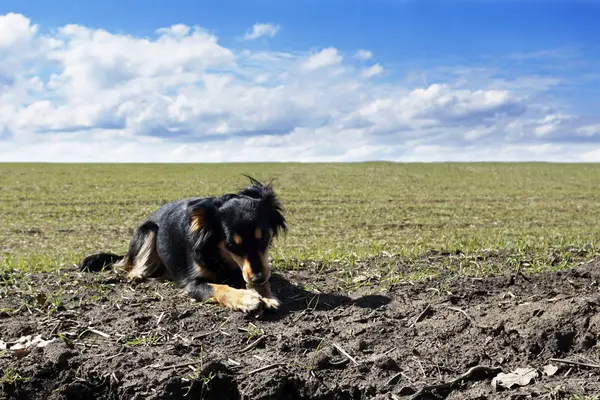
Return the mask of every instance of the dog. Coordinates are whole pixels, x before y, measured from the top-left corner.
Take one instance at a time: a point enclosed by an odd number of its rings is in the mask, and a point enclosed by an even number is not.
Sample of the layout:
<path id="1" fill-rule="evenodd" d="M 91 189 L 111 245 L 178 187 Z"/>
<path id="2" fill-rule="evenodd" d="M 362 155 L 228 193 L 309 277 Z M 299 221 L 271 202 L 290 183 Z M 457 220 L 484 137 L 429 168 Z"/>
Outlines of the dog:
<path id="1" fill-rule="evenodd" d="M 216 197 L 197 197 L 173 201 L 163 205 L 151 214 L 135 231 L 126 254 L 122 256 L 111 253 L 99 253 L 85 257 L 80 264 L 80 271 L 100 271 L 109 266 L 125 272 L 129 280 L 165 279 L 177 282 L 193 298 L 199 301 L 210 301 L 218 303 L 230 309 L 247 313 L 265 309 L 276 310 L 282 303 L 272 294 L 269 280 L 272 270 L 267 256 L 273 241 L 280 233 L 287 231 L 287 224 L 282 204 L 273 190 L 272 181 L 264 184 L 245 174 L 251 184 L 235 193 L 226 194 Z"/>

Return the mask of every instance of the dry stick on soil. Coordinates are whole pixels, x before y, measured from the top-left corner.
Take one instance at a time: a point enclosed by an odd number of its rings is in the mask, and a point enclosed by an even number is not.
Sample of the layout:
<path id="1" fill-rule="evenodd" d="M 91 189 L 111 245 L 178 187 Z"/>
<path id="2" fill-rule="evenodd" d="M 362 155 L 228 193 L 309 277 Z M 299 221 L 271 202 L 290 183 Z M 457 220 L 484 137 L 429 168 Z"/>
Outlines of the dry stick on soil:
<path id="1" fill-rule="evenodd" d="M 241 365 L 241 363 L 230 358 L 229 357 L 227 361 L 231 364 L 237 367 L 240 367 Z"/>
<path id="2" fill-rule="evenodd" d="M 212 331 L 206 332 L 195 336 L 191 339 L 194 340 L 198 340 L 212 335 L 219 332 L 219 330 L 214 330 Z"/>
<path id="3" fill-rule="evenodd" d="M 399 373 L 404 377 L 410 382 L 412 383 L 413 381 L 409 376 L 402 372 Z"/>
<path id="4" fill-rule="evenodd" d="M 157 319 L 156 325 L 158 326 L 162 320 L 165 314 L 165 312 L 162 312 Z"/>
<path id="5" fill-rule="evenodd" d="M 451 307 L 446 307 L 449 309 L 453 311 L 459 312 L 463 314 L 474 326 L 478 326 L 477 325 L 472 317 L 465 312 L 465 311 L 459 308 Z"/>
<path id="6" fill-rule="evenodd" d="M 342 366 L 348 363 L 350 361 L 347 359 L 343 359 L 343 360 L 336 362 L 331 362 L 330 360 L 329 364 L 330 366 L 335 367 Z"/>
<path id="7" fill-rule="evenodd" d="M 161 371 L 168 370 L 173 368 L 174 369 L 183 368 L 196 365 L 199 362 L 189 362 L 187 363 L 180 364 L 165 366 L 160 366 L 154 367 L 158 370 Z"/>
<path id="8" fill-rule="evenodd" d="M 329 389 L 329 388 L 325 383 L 315 372 L 316 371 L 311 370 L 310 373 L 313 378 L 320 384 L 324 386 L 325 388 Z"/>
<path id="9" fill-rule="evenodd" d="M 422 373 L 425 378 L 427 377 L 426 373 L 421 362 L 417 357 L 413 357 L 418 364 Z"/>
<path id="10" fill-rule="evenodd" d="M 356 365 L 359 365 L 359 363 L 342 348 L 338 344 L 334 343 L 332 345 L 343 355 Z"/>
<path id="11" fill-rule="evenodd" d="M 117 357 L 121 355 L 123 355 L 123 353 L 119 353 L 112 355 L 102 359 L 105 361 L 107 361 Z"/>
<path id="12" fill-rule="evenodd" d="M 594 364 L 584 363 L 562 359 L 551 358 L 549 361 L 561 363 L 575 366 L 591 368 L 600 369 L 600 365 Z"/>
<path id="13" fill-rule="evenodd" d="M 396 351 L 396 347 L 391 347 L 391 348 L 382 353 L 381 356 L 384 356 L 394 351 L 395 349 Z"/>
<path id="14" fill-rule="evenodd" d="M 253 375 L 253 374 L 265 371 L 276 368 L 282 365 L 283 364 L 277 363 L 269 365 L 247 372 L 248 375 Z"/>
<path id="15" fill-rule="evenodd" d="M 476 366 L 471 368 L 465 373 L 459 376 L 452 381 L 431 385 L 425 386 L 412 396 L 410 400 L 416 400 L 420 398 L 424 395 L 436 391 L 447 389 L 452 389 L 452 388 L 466 380 L 480 380 L 474 377 L 479 374 L 488 376 L 495 375 L 503 370 L 499 367 L 480 366 Z"/>
<path id="16" fill-rule="evenodd" d="M 88 327 L 87 330 L 101 336 L 105 338 L 110 338 L 110 335 L 107 334 L 101 331 L 95 329 L 91 327 Z"/>
<path id="17" fill-rule="evenodd" d="M 422 320 L 429 311 L 431 309 L 431 305 L 429 304 L 427 304 L 427 305 L 423 311 L 418 315 L 413 324 L 414 325 Z"/>
<path id="18" fill-rule="evenodd" d="M 404 375 L 402 374 L 404 373 L 400 372 L 394 375 L 388 380 L 387 385 L 395 385 L 400 377 Z"/>
<path id="19" fill-rule="evenodd" d="M 258 359 L 258 360 L 263 362 L 266 361 L 265 359 L 257 355 L 252 355 L 252 357 Z"/>
<path id="20" fill-rule="evenodd" d="M 480 329 L 484 330 L 488 330 L 491 328 L 489 327 L 484 326 L 477 324 L 477 323 L 473 317 L 472 317 L 463 310 L 459 308 L 453 307 L 446 307 L 449 309 L 453 311 L 459 312 L 463 314 L 471 323 L 474 326 Z"/>
<path id="21" fill-rule="evenodd" d="M 266 336 L 260 336 L 260 337 L 250 344 L 241 350 L 240 353 L 244 353 L 254 348 L 263 341 L 264 341 L 265 337 Z"/>
<path id="22" fill-rule="evenodd" d="M 50 331 L 50 335 L 53 335 L 60 326 L 61 325 L 63 321 L 58 321 L 55 325 L 51 332 Z"/>

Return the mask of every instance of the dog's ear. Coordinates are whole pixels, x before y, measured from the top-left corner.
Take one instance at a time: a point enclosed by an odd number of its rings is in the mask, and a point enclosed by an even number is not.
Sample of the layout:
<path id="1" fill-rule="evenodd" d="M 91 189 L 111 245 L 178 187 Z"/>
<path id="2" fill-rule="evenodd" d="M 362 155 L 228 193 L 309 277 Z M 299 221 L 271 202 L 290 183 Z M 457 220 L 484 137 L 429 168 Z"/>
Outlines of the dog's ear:
<path id="1" fill-rule="evenodd" d="M 194 239 L 194 248 L 200 248 L 209 241 L 209 240 L 218 235 L 218 221 L 217 208 L 213 200 L 214 199 L 200 199 L 189 202 L 187 206 L 187 213 L 190 233 Z"/>
<path id="2" fill-rule="evenodd" d="M 246 176 L 250 179 L 251 183 L 248 187 L 240 191 L 240 195 L 244 195 L 253 198 L 257 199 L 269 209 L 269 220 L 271 227 L 273 230 L 273 236 L 277 236 L 280 231 L 287 231 L 287 225 L 284 213 L 284 209 L 273 189 L 272 181 L 266 184 L 262 184 L 257 180 L 249 176 Z"/>

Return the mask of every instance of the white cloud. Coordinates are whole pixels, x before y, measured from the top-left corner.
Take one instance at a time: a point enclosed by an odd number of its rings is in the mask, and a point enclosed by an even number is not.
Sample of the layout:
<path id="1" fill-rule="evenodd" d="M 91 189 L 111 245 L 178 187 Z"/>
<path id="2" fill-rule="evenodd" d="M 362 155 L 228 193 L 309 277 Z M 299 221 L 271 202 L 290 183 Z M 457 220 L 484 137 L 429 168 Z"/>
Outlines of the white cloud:
<path id="1" fill-rule="evenodd" d="M 535 134 L 539 136 L 546 136 L 551 134 L 555 132 L 561 128 L 565 123 L 569 121 L 572 117 L 568 115 L 554 114 L 549 114 L 544 117 L 539 121 L 539 125 L 535 129 Z"/>
<path id="2" fill-rule="evenodd" d="M 587 136 L 589 137 L 593 136 L 600 135 L 600 123 L 596 124 L 583 126 L 577 129 L 577 133 L 583 136 Z"/>
<path id="3" fill-rule="evenodd" d="M 244 40 L 253 40 L 262 37 L 273 37 L 280 31 L 280 26 L 278 25 L 267 23 L 258 23 L 253 25 L 252 29 L 246 32 L 244 36 Z"/>
<path id="4" fill-rule="evenodd" d="M 368 60 L 372 58 L 372 54 L 370 51 L 363 49 L 357 51 L 354 57 L 361 60 Z"/>
<path id="5" fill-rule="evenodd" d="M 0 49 L 5 49 L 13 46 L 25 44 L 31 40 L 37 31 L 37 26 L 30 23 L 30 20 L 22 15 L 13 13 L 9 13 L 5 15 L 0 15 Z"/>
<path id="6" fill-rule="evenodd" d="M 372 66 L 363 71 L 361 74 L 364 77 L 372 77 L 377 75 L 383 72 L 383 68 L 380 64 L 376 64 Z"/>
<path id="7" fill-rule="evenodd" d="M 43 33 L 22 14 L 0 15 L 0 161 L 207 162 L 232 161 L 355 161 L 371 159 L 404 161 L 479 160 L 583 160 L 600 159 L 600 144 L 592 141 L 600 132 L 598 120 L 582 122 L 576 113 L 563 111 L 533 96 L 556 82 L 552 78 L 516 77 L 510 81 L 475 81 L 466 85 L 458 81 L 426 79 L 434 84 L 416 80 L 410 88 L 387 72 L 383 77 L 384 66 L 378 63 L 366 68 L 345 60 L 338 49 L 329 47 L 317 52 L 238 51 L 222 46 L 215 36 L 200 28 L 180 24 L 157 29 L 154 37 L 139 37 L 71 24 Z M 526 90 L 518 90 L 518 81 L 531 83 Z M 369 59 L 373 56 L 366 51 L 358 58 Z M 379 79 L 365 79 L 379 74 Z"/>
<path id="8" fill-rule="evenodd" d="M 584 162 L 591 162 L 596 163 L 600 162 L 600 146 L 598 146 L 598 147 L 592 150 L 586 151 L 580 156 L 580 160 Z"/>
<path id="9" fill-rule="evenodd" d="M 321 51 L 311 55 L 303 64 L 304 68 L 308 70 L 313 70 L 333 65 L 339 64 L 342 62 L 343 58 L 339 53 L 337 49 L 330 47 L 322 50 Z"/>

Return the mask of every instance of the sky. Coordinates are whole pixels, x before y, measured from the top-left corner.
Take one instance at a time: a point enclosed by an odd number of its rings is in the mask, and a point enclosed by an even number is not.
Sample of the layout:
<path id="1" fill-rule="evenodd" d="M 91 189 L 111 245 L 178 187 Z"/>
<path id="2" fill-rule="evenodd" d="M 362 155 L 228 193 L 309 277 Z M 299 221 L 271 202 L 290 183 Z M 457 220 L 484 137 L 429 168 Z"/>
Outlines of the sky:
<path id="1" fill-rule="evenodd" d="M 600 162 L 600 1 L 556 0 L 293 0 L 219 0 L 209 1 L 119 0 L 1 0 L 0 5 L 0 161 L 69 162 L 333 162 L 385 160 L 403 162 L 500 161 Z"/>

